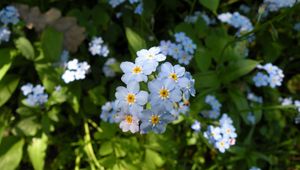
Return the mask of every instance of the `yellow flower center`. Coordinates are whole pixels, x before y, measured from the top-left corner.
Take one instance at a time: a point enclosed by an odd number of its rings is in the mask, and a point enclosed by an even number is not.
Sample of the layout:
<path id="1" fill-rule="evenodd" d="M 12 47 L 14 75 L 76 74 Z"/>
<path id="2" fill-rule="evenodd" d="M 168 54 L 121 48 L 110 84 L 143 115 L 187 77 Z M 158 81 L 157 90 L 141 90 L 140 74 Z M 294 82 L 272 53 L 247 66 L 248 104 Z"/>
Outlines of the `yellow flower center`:
<path id="1" fill-rule="evenodd" d="M 151 118 L 151 122 L 154 126 L 155 125 L 159 123 L 159 116 L 155 115 L 152 115 Z"/>
<path id="2" fill-rule="evenodd" d="M 178 77 L 176 73 L 172 73 L 168 76 L 175 81 L 179 80 L 178 79 Z"/>
<path id="3" fill-rule="evenodd" d="M 138 74 L 142 72 L 142 68 L 139 66 L 137 66 L 133 68 L 132 71 L 133 74 Z"/>
<path id="4" fill-rule="evenodd" d="M 126 98 L 127 102 L 127 103 L 131 105 L 132 104 L 134 104 L 136 100 L 135 94 L 129 93 L 128 94 Z"/>
<path id="5" fill-rule="evenodd" d="M 162 88 L 159 93 L 161 99 L 165 99 L 169 98 L 169 90 L 168 90 L 164 88 Z"/>
<path id="6" fill-rule="evenodd" d="M 224 142 L 220 142 L 220 144 L 223 148 L 224 146 Z"/>
<path id="7" fill-rule="evenodd" d="M 154 56 L 151 54 L 147 55 L 148 58 L 152 59 Z"/>
<path id="8" fill-rule="evenodd" d="M 133 117 L 130 115 L 126 115 L 125 117 L 125 121 L 129 124 L 131 124 L 133 121 Z"/>
<path id="9" fill-rule="evenodd" d="M 232 132 L 230 131 L 232 130 L 228 129 L 226 130 L 227 134 L 230 134 Z"/>

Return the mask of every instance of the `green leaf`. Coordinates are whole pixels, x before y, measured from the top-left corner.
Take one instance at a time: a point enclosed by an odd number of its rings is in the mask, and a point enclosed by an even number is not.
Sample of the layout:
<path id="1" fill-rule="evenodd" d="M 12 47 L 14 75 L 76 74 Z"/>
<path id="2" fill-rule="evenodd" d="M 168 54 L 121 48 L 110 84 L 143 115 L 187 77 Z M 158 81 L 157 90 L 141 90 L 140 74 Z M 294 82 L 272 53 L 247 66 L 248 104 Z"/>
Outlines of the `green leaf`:
<path id="1" fill-rule="evenodd" d="M 41 39 L 41 43 L 42 49 L 44 53 L 43 59 L 50 62 L 51 61 L 57 61 L 59 58 L 61 54 L 63 46 L 63 33 L 60 32 L 55 30 L 55 29 L 48 27 L 43 31 Z"/>
<path id="2" fill-rule="evenodd" d="M 16 131 L 19 132 L 23 133 L 26 136 L 34 136 L 41 127 L 41 125 L 37 122 L 37 118 L 36 116 L 32 116 L 21 120 L 16 126 Z"/>
<path id="3" fill-rule="evenodd" d="M 23 56 L 29 60 L 34 60 L 35 56 L 35 55 L 34 49 L 30 41 L 24 37 L 22 37 L 18 38 L 15 42 L 15 44 L 17 48 L 22 54 Z"/>
<path id="4" fill-rule="evenodd" d="M 38 138 L 32 138 L 32 140 L 27 149 L 29 157 L 34 168 L 34 170 L 43 170 L 44 165 L 45 161 L 46 151 L 47 147 L 47 143 L 48 139 L 46 135 L 44 134 L 42 134 L 42 137 Z"/>
<path id="5" fill-rule="evenodd" d="M 19 82 L 19 77 L 15 75 L 6 75 L 0 82 L 0 107 L 6 103 L 9 99 L 17 87 Z"/>
<path id="6" fill-rule="evenodd" d="M 50 64 L 35 64 L 35 68 L 41 80 L 43 85 L 48 92 L 52 92 L 55 88 L 58 85 L 62 82 L 60 78 L 61 77 L 57 70 Z"/>
<path id="7" fill-rule="evenodd" d="M 212 60 L 211 53 L 203 48 L 199 47 L 201 48 L 198 48 L 195 55 L 195 59 L 197 66 L 198 69 L 202 71 L 208 71 L 209 68 L 211 64 L 211 58 Z"/>
<path id="8" fill-rule="evenodd" d="M 94 104 L 99 106 L 103 105 L 106 101 L 105 97 L 103 95 L 105 91 L 105 89 L 103 85 L 99 85 L 101 86 L 98 86 L 88 91 L 89 96 L 91 100 Z"/>
<path id="9" fill-rule="evenodd" d="M 199 0 L 202 5 L 210 10 L 215 14 L 217 14 L 216 11 L 219 5 L 219 0 Z"/>
<path id="10" fill-rule="evenodd" d="M 145 156 L 145 160 L 147 167 L 148 165 L 150 169 L 158 169 L 156 168 L 154 167 L 159 167 L 163 165 L 164 163 L 164 161 L 162 157 L 156 152 L 150 149 L 146 149 Z"/>
<path id="11" fill-rule="evenodd" d="M 256 65 L 260 64 L 257 61 L 248 59 L 243 59 L 245 60 L 239 60 L 230 64 L 224 69 L 224 73 L 220 74 L 223 75 L 222 78 L 222 79 L 225 84 L 237 79 L 247 74 L 252 71 L 252 70 L 256 68 Z"/>
<path id="12" fill-rule="evenodd" d="M 8 49 L 0 49 L 0 57 L 1 55 L 0 60 L 0 82 L 4 76 L 9 69 L 11 65 L 12 61 L 12 58 L 10 54 L 10 50 Z"/>
<path id="13" fill-rule="evenodd" d="M 125 28 L 126 32 L 126 35 L 128 42 L 134 53 L 138 51 L 147 47 L 146 44 L 145 40 L 137 33 L 132 30 L 131 28 L 127 27 Z"/>
<path id="14" fill-rule="evenodd" d="M 242 92 L 242 91 L 236 88 L 231 88 L 228 93 L 230 98 L 233 103 L 233 107 L 234 106 L 236 111 L 238 111 L 241 116 L 246 124 L 247 122 L 247 117 L 249 110 L 250 112 L 249 108 L 248 101 L 246 97 Z"/>
<path id="15" fill-rule="evenodd" d="M 209 71 L 205 72 L 196 74 L 193 76 L 195 79 L 195 87 L 196 89 L 209 88 L 218 88 L 220 85 L 220 81 L 218 75 L 217 76 L 216 72 L 212 71 Z"/>
<path id="16" fill-rule="evenodd" d="M 3 140 L 0 146 L 0 169 L 3 170 L 15 170 L 18 166 L 21 161 L 23 153 L 23 149 L 24 141 L 23 139 L 19 140 L 18 138 L 14 137 L 6 137 L 8 138 L 3 138 Z"/>
<path id="17" fill-rule="evenodd" d="M 102 143 L 99 151 L 100 156 L 103 156 L 111 154 L 113 151 L 112 143 L 109 141 Z"/>

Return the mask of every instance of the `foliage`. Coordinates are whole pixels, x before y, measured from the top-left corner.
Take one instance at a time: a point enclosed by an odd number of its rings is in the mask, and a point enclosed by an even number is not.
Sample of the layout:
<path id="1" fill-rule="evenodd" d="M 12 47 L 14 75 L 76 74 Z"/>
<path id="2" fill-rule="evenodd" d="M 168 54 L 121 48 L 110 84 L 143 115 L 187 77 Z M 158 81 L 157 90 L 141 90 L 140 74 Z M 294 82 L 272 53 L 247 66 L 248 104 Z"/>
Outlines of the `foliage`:
<path id="1" fill-rule="evenodd" d="M 49 169 L 53 170 L 66 169 L 84 170 L 109 169 L 117 170 L 130 169 L 248 169 L 254 166 L 264 169 L 300 169 L 300 139 L 299 134 L 300 112 L 299 80 L 300 72 L 300 31 L 293 27 L 299 21 L 300 4 L 285 5 L 274 8 L 269 7 L 266 1 L 234 0 L 225 1 L 215 0 L 158 0 L 124 1 L 113 9 L 108 0 L 89 1 L 61 0 L 15 0 L 13 4 L 7 0 L 2 0 L 0 4 L 1 10 L 10 5 L 15 5 L 20 12 L 19 23 L 6 23 L 0 20 L 11 32 L 8 42 L 0 31 L 0 169 L 6 170 L 21 169 Z M 138 50 L 159 46 L 162 40 L 169 40 L 177 42 L 175 34 L 183 31 L 197 47 L 189 64 L 185 66 L 195 80 L 196 96 L 188 101 L 189 113 L 178 115 L 177 119 L 168 125 L 164 134 L 149 133 L 145 134 L 122 132 L 117 123 L 109 123 L 100 117 L 103 106 L 106 102 L 115 100 L 116 87 L 123 85 L 121 78 L 123 74 L 119 64 L 124 61 L 134 61 Z M 235 143 L 223 154 L 207 139 L 204 133 L 210 125 L 221 126 L 218 119 L 211 119 L 203 113 L 209 111 L 210 105 L 206 100 L 207 95 L 214 95 L 221 104 L 219 113 L 226 113 L 231 117 L 237 136 Z M 261 67 L 270 62 L 284 72 L 284 78 L 279 87 L 274 88 L 267 86 L 257 88 L 254 78 L 259 72 L 266 74 L 269 70 Z M 35 92 L 25 94 L 24 86 L 29 83 L 34 86 L 41 85 L 40 93 L 34 96 Z M 68 70 L 77 71 L 73 81 L 67 84 L 62 76 Z M 90 51 L 100 47 L 103 53 L 109 52 L 108 57 L 104 55 L 92 55 Z M 248 22 L 253 23 L 253 29 L 244 32 L 240 25 Z M 231 17 L 240 17 L 224 21 L 219 16 L 232 11 Z M 36 101 L 37 105 L 30 105 L 29 101 L 39 95 L 46 102 Z M 178 64 L 179 59 L 168 55 L 166 60 L 174 65 Z M 75 77 L 82 73 L 80 62 L 89 64 L 81 78 Z M 77 69 L 70 69 L 68 61 L 73 61 L 78 60 Z M 201 130 L 191 128 L 196 119 L 201 125 Z M 95 37 L 101 37 L 102 42 L 96 45 L 92 43 Z M 246 22 L 244 17 L 234 15 L 236 11 L 249 18 Z M 140 83 L 142 91 L 147 88 L 147 83 Z M 69 55 L 63 56 L 65 49 L 71 49 Z M 248 13 L 240 5 L 245 5 L 249 7 Z M 107 62 L 112 57 L 116 58 L 112 63 Z M 149 79 L 154 79 L 154 75 L 149 75 Z M 29 6 L 23 6 L 17 3 L 22 3 Z"/>

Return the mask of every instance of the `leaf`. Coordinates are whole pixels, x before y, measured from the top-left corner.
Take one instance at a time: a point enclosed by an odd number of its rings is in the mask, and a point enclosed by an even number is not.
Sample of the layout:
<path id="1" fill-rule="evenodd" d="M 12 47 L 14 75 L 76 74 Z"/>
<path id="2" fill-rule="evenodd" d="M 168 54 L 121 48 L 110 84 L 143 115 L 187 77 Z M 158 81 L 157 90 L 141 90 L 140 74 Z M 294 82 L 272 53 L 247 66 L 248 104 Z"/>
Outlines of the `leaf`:
<path id="1" fill-rule="evenodd" d="M 127 27 L 125 28 L 126 32 L 126 36 L 129 44 L 133 51 L 136 52 L 142 49 L 146 48 L 146 43 L 144 39 L 138 34 L 131 29 L 132 28 Z"/>
<path id="2" fill-rule="evenodd" d="M 219 5 L 219 0 L 199 0 L 202 5 L 210 10 L 215 14 L 217 14 L 217 13 L 216 11 Z"/>
<path id="3" fill-rule="evenodd" d="M 57 70 L 50 64 L 35 64 L 35 68 L 41 80 L 43 85 L 47 91 L 52 92 L 55 88 L 58 84 L 59 85 L 62 81 L 60 77 L 61 77 Z"/>
<path id="4" fill-rule="evenodd" d="M 17 87 L 20 79 L 19 78 L 18 76 L 14 75 L 6 75 L 0 82 L 0 107 L 6 103 L 9 99 Z"/>
<path id="5" fill-rule="evenodd" d="M 0 82 L 4 76 L 11 66 L 12 59 L 10 58 L 12 58 L 10 54 L 10 50 L 8 49 L 0 49 L 0 57 L 1 55 L 0 60 Z"/>
<path id="6" fill-rule="evenodd" d="M 18 38 L 15 42 L 15 44 L 17 48 L 21 52 L 23 56 L 29 60 L 34 60 L 35 56 L 34 48 L 33 47 L 30 41 L 24 37 L 22 37 Z"/>
<path id="7" fill-rule="evenodd" d="M 195 79 L 195 87 L 196 89 L 207 88 L 218 88 L 220 85 L 220 81 L 218 75 L 217 76 L 216 72 L 212 71 L 209 71 L 205 72 L 196 74 L 193 76 Z"/>
<path id="8" fill-rule="evenodd" d="M 23 139 L 19 139 L 15 137 L 6 137 L 8 138 L 3 138 L 3 140 L 0 146 L 0 169 L 3 170 L 15 170 L 18 166 L 21 161 L 22 158 L 24 141 Z"/>
<path id="9" fill-rule="evenodd" d="M 45 161 L 46 152 L 47 146 L 48 137 L 44 134 L 42 134 L 42 137 L 38 138 L 32 138 L 32 140 L 27 149 L 30 160 L 34 168 L 34 170 L 43 170 L 44 165 Z"/>
<path id="10" fill-rule="evenodd" d="M 257 61 L 248 59 L 243 59 L 245 60 L 239 60 L 230 64 L 229 65 L 229 66 L 224 69 L 224 72 L 222 78 L 224 79 L 222 79 L 225 84 L 237 79 L 247 74 L 252 71 L 252 70 L 256 68 L 256 65 L 260 64 Z"/>
<path id="11" fill-rule="evenodd" d="M 206 50 L 205 49 L 200 47 L 201 48 L 198 48 L 195 55 L 195 59 L 197 66 L 198 69 L 202 71 L 208 71 L 209 68 L 211 64 L 211 58 L 212 58 L 210 53 Z"/>
<path id="12" fill-rule="evenodd" d="M 63 33 L 60 32 L 55 30 L 55 29 L 48 27 L 43 31 L 41 39 L 41 43 L 42 49 L 44 53 L 44 59 L 47 61 L 57 61 L 59 58 L 61 54 L 63 46 Z"/>
<path id="13" fill-rule="evenodd" d="M 109 141 L 102 143 L 99 151 L 100 156 L 103 156 L 111 154 L 113 151 L 112 143 Z"/>
<path id="14" fill-rule="evenodd" d="M 145 156 L 145 161 L 147 165 L 150 168 L 156 169 L 155 166 L 158 167 L 162 166 L 164 163 L 164 161 L 162 157 L 156 152 L 150 149 L 146 149 Z"/>
<path id="15" fill-rule="evenodd" d="M 249 111 L 249 106 L 247 100 L 247 99 L 244 94 L 243 94 L 241 90 L 234 88 L 230 88 L 228 94 L 229 92 L 229 96 L 234 105 L 236 111 L 238 111 L 241 116 L 246 124 L 247 122 L 247 116 Z"/>
<path id="16" fill-rule="evenodd" d="M 101 86 L 98 86 L 88 91 L 89 96 L 91 100 L 94 104 L 99 106 L 103 105 L 106 101 L 105 97 L 103 95 L 105 91 L 105 89 L 103 85 L 99 85 Z"/>
<path id="17" fill-rule="evenodd" d="M 21 132 L 22 133 L 26 136 L 34 136 L 37 132 L 39 128 L 40 130 L 41 125 L 37 122 L 37 118 L 36 116 L 32 116 L 21 120 L 16 126 L 16 130 Z"/>

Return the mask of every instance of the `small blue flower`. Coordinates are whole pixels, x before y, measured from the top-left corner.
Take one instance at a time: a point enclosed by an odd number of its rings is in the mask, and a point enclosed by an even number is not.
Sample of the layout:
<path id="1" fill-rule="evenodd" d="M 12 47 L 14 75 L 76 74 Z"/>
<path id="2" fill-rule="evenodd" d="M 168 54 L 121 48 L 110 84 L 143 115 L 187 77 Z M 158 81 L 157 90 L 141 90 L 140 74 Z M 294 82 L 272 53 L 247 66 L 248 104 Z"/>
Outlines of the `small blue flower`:
<path id="1" fill-rule="evenodd" d="M 178 58 L 176 59 L 178 59 L 178 63 L 186 65 L 189 65 L 190 62 L 193 57 L 191 56 L 193 55 L 190 55 L 186 52 L 185 51 L 181 51 Z"/>
<path id="2" fill-rule="evenodd" d="M 115 95 L 116 97 L 116 106 L 121 109 L 124 110 L 128 109 L 131 114 L 136 115 L 140 114 L 143 109 L 143 106 L 147 103 L 148 99 L 148 93 L 145 91 L 140 91 L 140 87 L 138 83 L 134 82 L 131 82 L 127 84 L 127 88 L 126 88 L 122 86 L 117 87 Z"/>
<path id="3" fill-rule="evenodd" d="M 142 122 L 140 126 L 140 133 L 142 134 L 150 132 L 148 131 L 152 131 L 155 133 L 164 133 L 166 129 L 166 125 L 174 120 L 174 117 L 168 112 L 162 108 L 158 107 L 152 107 L 152 109 L 150 110 L 144 110 L 140 116 L 140 118 Z"/>
<path id="4" fill-rule="evenodd" d="M 261 170 L 259 167 L 253 166 L 248 170 Z"/>
<path id="5" fill-rule="evenodd" d="M 124 74 L 121 79 L 123 82 L 127 84 L 132 81 L 138 82 L 142 82 L 142 81 L 146 82 L 148 80 L 147 76 L 151 74 L 154 70 L 154 66 L 145 62 L 138 62 L 134 63 L 130 62 L 122 62 L 120 66 Z"/>
<path id="6" fill-rule="evenodd" d="M 185 76 L 185 68 L 178 65 L 172 66 L 172 64 L 168 62 L 165 62 L 165 63 L 161 65 L 161 70 L 159 74 L 159 78 L 168 79 L 172 80 L 173 82 L 174 83 L 181 88 L 185 88 L 188 87 L 189 81 Z"/>
<path id="7" fill-rule="evenodd" d="M 220 119 L 219 121 L 221 126 L 231 124 L 233 123 L 232 119 L 226 114 L 224 113 Z"/>
<path id="8" fill-rule="evenodd" d="M 173 43 L 170 45 L 170 49 L 169 54 L 170 55 L 175 59 L 179 59 L 183 50 L 183 46 L 181 44 L 177 44 Z"/>
<path id="9" fill-rule="evenodd" d="M 137 14 L 141 15 L 143 12 L 143 3 L 139 3 L 137 7 L 135 8 L 134 13 Z"/>
<path id="10" fill-rule="evenodd" d="M 106 77 L 115 77 L 116 73 L 115 72 L 112 68 L 112 66 L 116 64 L 117 62 L 115 58 L 109 58 L 104 64 L 103 68 L 102 69 L 103 72 Z"/>
<path id="11" fill-rule="evenodd" d="M 126 109 L 122 111 L 119 118 L 120 118 L 121 121 L 120 122 L 119 127 L 123 130 L 121 131 L 126 132 L 130 131 L 131 133 L 135 133 L 139 131 L 140 127 L 139 129 L 139 121 L 140 121 L 139 119 L 136 115 L 132 114 L 127 110 Z"/>
<path id="12" fill-rule="evenodd" d="M 230 147 L 230 143 L 228 139 L 229 138 L 223 138 L 219 140 L 218 140 L 215 145 L 216 148 L 222 153 L 224 153 L 226 149 L 228 149 Z"/>
<path id="13" fill-rule="evenodd" d="M 143 49 L 137 52 L 137 57 L 135 62 L 138 63 L 143 63 L 151 65 L 154 68 L 151 70 L 155 71 L 157 66 L 158 66 L 158 62 L 164 61 L 166 58 L 166 56 L 162 54 L 160 48 L 158 47 L 153 47 L 148 50 L 144 49 Z"/>
<path id="14" fill-rule="evenodd" d="M 176 42 L 180 43 L 184 42 L 187 37 L 185 33 L 183 32 L 177 32 L 179 33 L 175 33 L 174 35 Z"/>
<path id="15" fill-rule="evenodd" d="M 35 106 L 42 105 L 48 101 L 48 94 L 44 93 L 45 88 L 42 86 L 40 85 L 36 85 L 35 88 L 32 84 L 28 83 L 28 84 L 22 86 L 21 89 L 25 97 L 26 96 L 28 97 L 25 99 L 25 103 L 29 106 L 33 107 Z"/>
<path id="16" fill-rule="evenodd" d="M 3 42 L 8 42 L 10 38 L 11 32 L 7 27 L 0 27 L 0 44 Z"/>
<path id="17" fill-rule="evenodd" d="M 100 37 L 93 37 L 92 41 L 89 44 L 89 49 L 90 53 L 94 56 L 97 55 L 105 57 L 107 57 L 109 53 L 109 50 L 107 45 L 105 45 L 103 39 Z"/>
<path id="18" fill-rule="evenodd" d="M 255 84 L 256 88 L 257 87 L 267 86 L 269 81 L 269 79 L 267 75 L 263 73 L 259 72 L 253 77 L 253 80 Z"/>
<path id="19" fill-rule="evenodd" d="M 241 4 L 239 8 L 240 10 L 241 11 L 246 14 L 250 12 L 251 8 L 248 6 L 244 4 L 242 4 L 242 6 Z"/>
<path id="20" fill-rule="evenodd" d="M 199 121 L 195 120 L 191 127 L 194 131 L 199 132 L 201 129 L 201 125 Z"/>
<path id="21" fill-rule="evenodd" d="M 185 76 L 189 81 L 189 82 L 186 88 L 185 86 L 183 89 L 183 93 L 185 98 L 188 99 L 190 98 L 190 95 L 195 96 L 196 92 L 195 88 L 194 87 L 195 81 L 190 73 L 191 72 L 185 72 Z"/>
<path id="22" fill-rule="evenodd" d="M 13 24 L 17 24 L 19 21 L 19 14 L 17 9 L 13 6 L 8 6 L 6 7 L 0 11 L 0 21 L 4 24 L 6 25 L 10 23 Z"/>
<path id="23" fill-rule="evenodd" d="M 109 4 L 114 8 L 125 2 L 125 0 L 109 0 Z"/>
<path id="24" fill-rule="evenodd" d="M 160 46 L 159 46 L 161 50 L 161 53 L 165 55 L 171 55 L 169 53 L 171 46 L 172 42 L 171 44 L 171 41 L 167 40 L 169 41 L 162 40 L 161 42 L 160 40 Z"/>
<path id="25" fill-rule="evenodd" d="M 180 90 L 181 89 L 176 88 L 176 87 L 173 80 L 167 79 L 162 79 L 164 80 L 158 79 L 156 79 L 148 83 L 148 87 L 150 92 L 150 102 L 153 108 L 154 107 L 164 107 L 168 110 L 172 110 L 174 101 L 175 102 L 179 102 L 182 98 L 182 94 Z"/>
<path id="26" fill-rule="evenodd" d="M 235 129 L 233 125 L 229 124 L 225 123 L 227 124 L 221 124 L 221 131 L 223 135 L 223 138 L 236 138 L 237 136 L 236 132 L 235 134 Z"/>

